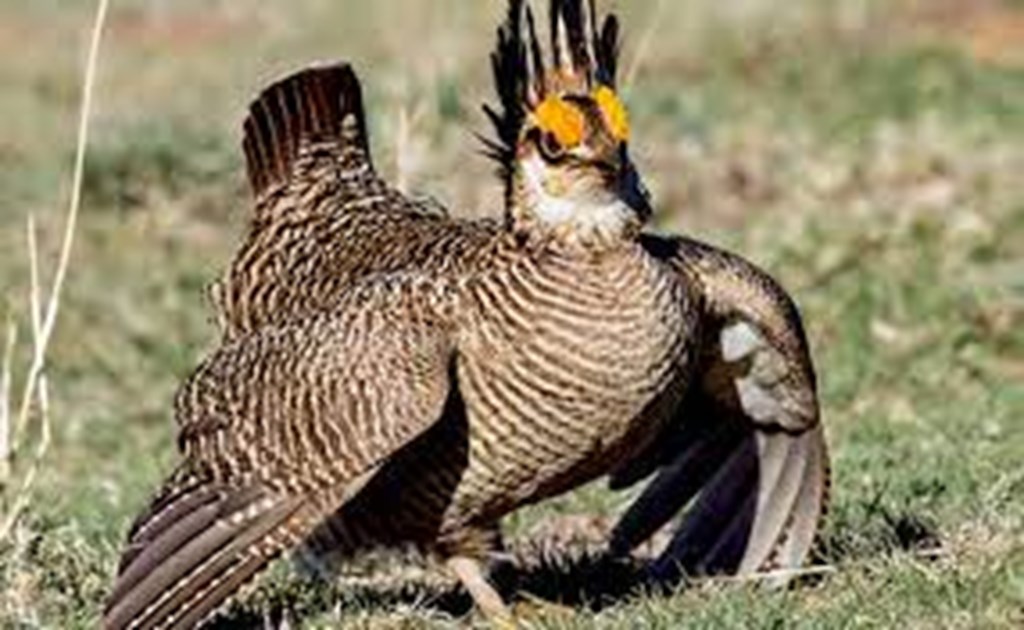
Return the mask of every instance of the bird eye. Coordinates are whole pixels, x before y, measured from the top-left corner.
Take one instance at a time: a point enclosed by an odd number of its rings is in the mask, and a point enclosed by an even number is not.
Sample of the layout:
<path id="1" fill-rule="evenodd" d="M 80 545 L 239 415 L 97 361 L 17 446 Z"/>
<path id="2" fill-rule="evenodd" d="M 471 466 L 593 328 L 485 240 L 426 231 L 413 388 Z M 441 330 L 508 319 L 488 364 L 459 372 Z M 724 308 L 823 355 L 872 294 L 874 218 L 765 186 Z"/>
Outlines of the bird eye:
<path id="1" fill-rule="evenodd" d="M 545 132 L 540 134 L 537 140 L 537 145 L 543 158 L 549 162 L 556 162 L 565 157 L 566 151 L 553 133 Z"/>

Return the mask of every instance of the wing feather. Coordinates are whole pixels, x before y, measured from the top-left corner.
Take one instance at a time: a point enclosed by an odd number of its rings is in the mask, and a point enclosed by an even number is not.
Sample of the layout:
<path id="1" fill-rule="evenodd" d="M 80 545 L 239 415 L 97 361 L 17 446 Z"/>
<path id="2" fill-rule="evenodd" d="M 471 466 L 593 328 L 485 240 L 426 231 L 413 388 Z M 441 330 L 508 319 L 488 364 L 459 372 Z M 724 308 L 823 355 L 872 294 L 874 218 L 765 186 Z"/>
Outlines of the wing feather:
<path id="1" fill-rule="evenodd" d="M 189 627 L 206 618 L 278 555 L 299 545 L 323 519 L 354 497 L 387 459 L 442 419 L 448 401 L 456 393 L 451 379 L 454 355 L 445 325 L 413 307 L 402 291 L 378 291 L 354 295 L 331 311 L 288 326 L 266 328 L 224 346 L 205 362 L 179 392 L 177 411 L 185 460 L 133 527 L 104 616 L 105 628 Z M 381 299 L 390 299 L 390 309 L 382 309 Z"/>
<path id="2" fill-rule="evenodd" d="M 819 412 L 813 366 L 799 314 L 788 295 L 767 274 L 738 257 L 689 239 L 668 239 L 651 236 L 644 242 L 650 252 L 703 289 L 707 307 L 701 367 L 674 420 L 646 451 L 621 465 L 611 480 L 612 488 L 624 488 L 652 474 L 653 479 L 620 519 L 611 537 L 611 551 L 622 555 L 645 541 L 679 513 L 683 514 L 680 525 L 651 570 L 656 578 L 669 580 L 692 573 L 729 573 L 748 574 L 775 569 L 793 569 L 806 561 L 827 506 L 829 462 Z"/>

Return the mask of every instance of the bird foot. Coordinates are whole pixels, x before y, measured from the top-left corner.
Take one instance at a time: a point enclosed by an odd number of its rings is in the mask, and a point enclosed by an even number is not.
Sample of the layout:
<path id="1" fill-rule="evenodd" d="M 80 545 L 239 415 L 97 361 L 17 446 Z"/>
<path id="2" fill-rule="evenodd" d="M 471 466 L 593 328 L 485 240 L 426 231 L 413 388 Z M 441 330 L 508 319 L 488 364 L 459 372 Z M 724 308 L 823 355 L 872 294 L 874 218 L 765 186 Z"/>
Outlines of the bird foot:
<path id="1" fill-rule="evenodd" d="M 518 602 L 511 607 L 509 611 L 503 614 L 490 618 L 491 627 L 497 630 L 529 630 L 543 625 L 547 622 L 568 620 L 576 614 L 573 608 L 531 597 L 526 600 Z"/>
<path id="2" fill-rule="evenodd" d="M 513 605 L 512 610 L 514 617 L 527 627 L 531 623 L 560 620 L 564 621 L 576 615 L 576 611 L 571 607 L 532 596 L 526 594 L 524 599 Z"/>

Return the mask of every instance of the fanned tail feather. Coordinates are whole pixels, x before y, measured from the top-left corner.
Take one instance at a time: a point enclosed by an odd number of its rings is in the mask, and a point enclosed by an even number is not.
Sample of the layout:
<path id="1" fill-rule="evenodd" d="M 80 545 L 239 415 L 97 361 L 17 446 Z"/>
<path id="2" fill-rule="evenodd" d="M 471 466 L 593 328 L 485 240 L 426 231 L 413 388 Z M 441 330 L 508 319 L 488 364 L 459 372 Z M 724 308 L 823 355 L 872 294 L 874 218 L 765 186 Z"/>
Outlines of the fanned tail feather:
<path id="1" fill-rule="evenodd" d="M 252 190 L 258 199 L 280 184 L 288 182 L 303 166 L 300 158 L 307 155 L 304 151 L 316 145 L 323 155 L 312 153 L 307 156 L 315 163 L 321 158 L 330 161 L 342 169 L 372 168 L 360 84 L 351 66 L 345 63 L 305 69 L 270 86 L 251 104 L 249 115 L 245 122 L 243 146 Z"/>

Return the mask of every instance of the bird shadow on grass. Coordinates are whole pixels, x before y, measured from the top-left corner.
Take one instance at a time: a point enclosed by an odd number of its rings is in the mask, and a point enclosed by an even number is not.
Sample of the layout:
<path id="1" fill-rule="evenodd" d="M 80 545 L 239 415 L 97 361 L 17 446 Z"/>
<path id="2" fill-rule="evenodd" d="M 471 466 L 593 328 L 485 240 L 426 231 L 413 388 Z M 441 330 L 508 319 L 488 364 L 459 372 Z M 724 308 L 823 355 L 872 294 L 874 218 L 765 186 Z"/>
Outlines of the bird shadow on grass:
<path id="1" fill-rule="evenodd" d="M 464 589 L 451 581 L 429 583 L 417 580 L 386 584 L 383 580 L 355 585 L 344 580 L 332 584 L 297 578 L 293 574 L 283 579 L 273 579 L 242 603 L 234 605 L 212 621 L 212 628 L 254 628 L 286 626 L 285 620 L 310 618 L 354 612 L 381 611 L 415 609 L 455 620 L 473 613 L 473 602 Z M 562 554 L 547 553 L 529 559 L 501 562 L 492 570 L 492 581 L 509 603 L 541 601 L 568 607 L 596 611 L 646 593 L 657 587 L 649 580 L 643 563 L 610 557 L 604 554 L 579 552 Z"/>
<path id="2" fill-rule="evenodd" d="M 916 505 L 914 500 L 892 496 L 888 489 L 882 488 L 874 496 L 858 501 L 852 501 L 832 513 L 817 543 L 812 559 L 813 563 L 833 566 L 859 562 L 887 555 L 905 553 L 925 559 L 941 556 L 945 545 L 935 520 Z"/>
<path id="3" fill-rule="evenodd" d="M 384 576 L 363 580 L 316 581 L 297 577 L 294 571 L 282 571 L 241 603 L 235 604 L 213 621 L 211 628 L 293 627 L 287 620 L 326 617 L 344 619 L 346 615 L 414 609 L 444 618 L 461 619 L 473 612 L 473 601 L 454 580 L 403 579 Z M 538 601 L 595 613 L 638 597 L 678 593 L 693 584 L 684 577 L 656 580 L 650 575 L 648 561 L 630 558 L 616 558 L 591 547 L 561 548 L 527 542 L 492 569 L 491 580 L 509 603 Z M 898 508 L 880 497 L 850 506 L 837 515 L 824 531 L 812 557 L 812 568 L 792 581 L 791 588 L 813 588 L 838 566 L 866 561 L 894 553 L 908 553 L 926 560 L 941 556 L 942 541 L 932 520 L 906 507 Z M 389 562 L 393 574 L 402 574 L 394 562 Z"/>

